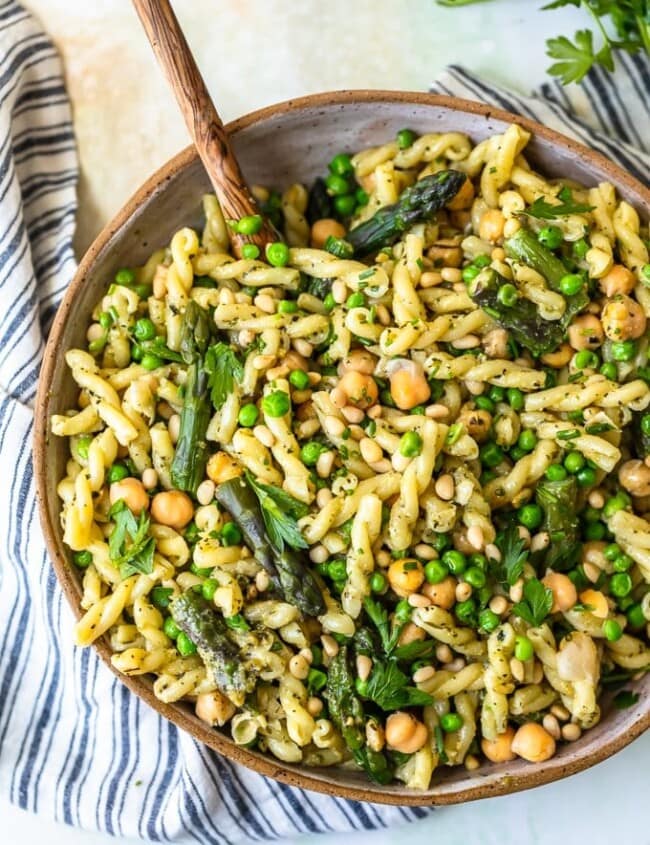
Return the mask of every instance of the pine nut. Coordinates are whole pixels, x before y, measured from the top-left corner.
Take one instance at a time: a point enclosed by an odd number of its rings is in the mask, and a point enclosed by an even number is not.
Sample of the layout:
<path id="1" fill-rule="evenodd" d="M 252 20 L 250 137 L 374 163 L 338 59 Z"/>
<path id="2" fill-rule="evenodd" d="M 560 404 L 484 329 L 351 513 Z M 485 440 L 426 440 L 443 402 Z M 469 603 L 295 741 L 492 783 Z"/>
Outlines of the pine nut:
<path id="1" fill-rule="evenodd" d="M 361 455 L 366 462 L 373 463 L 381 459 L 383 455 L 383 451 L 377 442 L 367 437 L 364 437 L 359 444 Z"/>
<path id="2" fill-rule="evenodd" d="M 506 612 L 509 604 L 507 600 L 504 596 L 494 596 L 489 603 L 489 607 L 493 612 L 499 616 Z"/>
<path id="3" fill-rule="evenodd" d="M 330 399 L 333 405 L 338 409 L 342 409 L 346 407 L 348 401 L 348 397 L 344 390 L 339 387 L 334 387 L 330 392 Z"/>
<path id="4" fill-rule="evenodd" d="M 390 553 L 385 550 L 381 550 L 376 554 L 375 559 L 377 565 L 383 568 L 387 568 L 391 564 L 392 560 Z"/>
<path id="5" fill-rule="evenodd" d="M 313 348 L 312 344 L 301 338 L 293 339 L 292 345 L 296 352 L 306 358 L 310 358 L 313 353 Z"/>
<path id="6" fill-rule="evenodd" d="M 366 415 L 370 419 L 375 420 L 380 418 L 382 414 L 382 406 L 378 404 L 372 406 L 366 410 Z"/>
<path id="7" fill-rule="evenodd" d="M 197 489 L 196 494 L 197 499 L 201 505 L 208 505 L 213 501 L 215 492 L 215 483 L 208 479 L 200 484 Z"/>
<path id="8" fill-rule="evenodd" d="M 431 546 L 424 543 L 420 543 L 415 546 L 414 551 L 416 556 L 421 559 L 427 561 L 434 560 L 438 558 L 438 554 L 436 550 Z"/>
<path id="9" fill-rule="evenodd" d="M 510 660 L 510 670 L 514 678 L 519 682 L 523 682 L 525 675 L 525 669 L 524 665 L 522 661 L 515 658 Z"/>
<path id="10" fill-rule="evenodd" d="M 603 494 L 600 490 L 594 490 L 589 494 L 588 501 L 590 506 L 596 509 L 603 509 L 605 502 L 605 498 Z"/>
<path id="11" fill-rule="evenodd" d="M 427 607 L 431 605 L 431 600 L 425 596 L 417 593 L 413 593 L 409 595 L 407 600 L 410 606 L 415 607 Z"/>
<path id="12" fill-rule="evenodd" d="M 448 663 L 445 668 L 449 671 L 456 673 L 461 671 L 466 665 L 466 661 L 461 657 L 455 659 Z"/>
<path id="13" fill-rule="evenodd" d="M 432 419 L 442 419 L 448 416 L 449 410 L 445 405 L 441 404 L 433 404 L 425 407 L 425 417 Z"/>
<path id="14" fill-rule="evenodd" d="M 455 486 L 453 478 L 450 474 L 442 474 L 436 481 L 434 487 L 435 491 L 439 498 L 445 501 L 450 501 L 453 499 L 455 491 Z"/>
<path id="15" fill-rule="evenodd" d="M 325 433 L 329 436 L 336 438 L 342 436 L 346 428 L 345 422 L 336 416 L 330 415 L 325 417 L 324 424 Z"/>
<path id="16" fill-rule="evenodd" d="M 156 487 L 158 483 L 158 474 L 156 470 L 152 468 L 146 468 L 142 473 L 141 479 L 143 486 L 147 489 L 152 489 Z"/>
<path id="17" fill-rule="evenodd" d="M 544 673 L 542 664 L 536 660 L 533 666 L 532 680 L 534 684 L 539 684 L 543 681 L 544 677 Z"/>
<path id="18" fill-rule="evenodd" d="M 461 582 L 456 586 L 455 593 L 456 599 L 459 603 L 467 600 L 471 597 L 472 593 L 472 589 L 471 585 L 466 582 Z"/>
<path id="19" fill-rule="evenodd" d="M 422 683 L 428 680 L 435 675 L 436 671 L 435 667 L 431 666 L 424 666 L 415 671 L 412 677 L 413 682 L 417 684 Z"/>
<path id="20" fill-rule="evenodd" d="M 329 555 L 328 551 L 323 545 L 319 544 L 312 548 L 309 552 L 309 556 L 311 561 L 317 564 L 324 563 L 328 559 Z"/>
<path id="21" fill-rule="evenodd" d="M 316 498 L 316 502 L 319 508 L 323 508 L 332 500 L 333 496 L 331 490 L 328 488 L 323 488 L 318 491 Z"/>
<path id="22" fill-rule="evenodd" d="M 270 584 L 270 580 L 269 576 L 267 572 L 262 570 L 256 574 L 255 579 L 255 585 L 259 592 L 265 592 L 268 588 Z"/>
<path id="23" fill-rule="evenodd" d="M 88 329 L 86 334 L 86 338 L 88 342 L 96 341 L 103 337 L 105 332 L 104 328 L 98 323 L 93 323 Z"/>
<path id="24" fill-rule="evenodd" d="M 258 294 L 253 301 L 255 306 L 267 314 L 273 314 L 276 312 L 277 302 L 274 298 L 268 295 Z"/>
<path id="25" fill-rule="evenodd" d="M 467 540 L 472 547 L 478 551 L 482 549 L 484 545 L 484 537 L 483 530 L 477 525 L 471 525 L 467 531 Z"/>
<path id="26" fill-rule="evenodd" d="M 432 271 L 428 271 L 421 274 L 419 284 L 421 288 L 428 288 L 436 286 L 442 283 L 443 280 L 441 272 Z"/>
<path id="27" fill-rule="evenodd" d="M 178 440 L 180 432 L 180 416 L 175 413 L 169 418 L 168 425 L 168 430 L 171 441 L 175 444 Z"/>
<path id="28" fill-rule="evenodd" d="M 451 648 L 446 644 L 442 644 L 437 647 L 435 652 L 437 660 L 442 663 L 446 664 L 450 663 L 453 659 L 453 654 Z"/>
<path id="29" fill-rule="evenodd" d="M 309 673 L 310 666 L 304 658 L 299 654 L 292 656 L 289 662 L 289 670 L 292 676 L 300 680 L 305 679 Z"/>
<path id="30" fill-rule="evenodd" d="M 385 326 L 389 326 L 391 324 L 392 320 L 390 313 L 385 305 L 381 304 L 376 306 L 376 313 L 377 319 L 381 325 Z"/>
<path id="31" fill-rule="evenodd" d="M 321 454 L 318 458 L 316 465 L 316 470 L 319 477 L 326 478 L 331 474 L 335 457 L 335 453 L 332 451 L 328 451 Z"/>
<path id="32" fill-rule="evenodd" d="M 591 562 L 583 562 L 583 570 L 586 577 L 593 583 L 597 582 L 600 576 L 601 571 L 598 566 Z"/>
<path id="33" fill-rule="evenodd" d="M 322 711 L 324 706 L 322 701 L 318 698 L 313 696 L 308 699 L 306 707 L 307 711 L 314 717 L 319 715 Z"/>
<path id="34" fill-rule="evenodd" d="M 238 332 L 238 344 L 243 348 L 245 348 L 252 344 L 255 339 L 255 332 L 249 329 L 245 329 Z"/>
<path id="35" fill-rule="evenodd" d="M 440 274 L 443 281 L 448 282 L 454 283 L 462 281 L 462 275 L 461 270 L 457 268 L 445 267 L 440 270 Z"/>
<path id="36" fill-rule="evenodd" d="M 352 405 L 346 405 L 340 410 L 345 419 L 350 423 L 354 423 L 358 424 L 362 422 L 365 416 L 364 411 Z M 347 402 L 347 395 L 346 400 Z"/>
<path id="37" fill-rule="evenodd" d="M 341 304 L 345 302 L 347 298 L 347 287 L 345 283 L 341 280 L 337 280 L 333 282 L 331 290 L 334 300 L 337 304 Z"/>
<path id="38" fill-rule="evenodd" d="M 485 391 L 485 383 L 471 380 L 467 380 L 463 383 L 471 395 L 477 396 L 482 395 Z"/>
<path id="39" fill-rule="evenodd" d="M 367 680 L 372 670 L 372 659 L 365 655 L 358 655 L 356 659 L 356 664 L 357 674 L 361 681 Z"/>
<path id="40" fill-rule="evenodd" d="M 471 349 L 480 346 L 480 339 L 477 335 L 469 334 L 450 343 L 455 348 L 461 350 Z"/>
<path id="41" fill-rule="evenodd" d="M 561 736 L 561 731 L 559 723 L 556 717 L 550 713 L 545 715 L 542 721 L 543 728 L 556 740 L 559 740 Z"/>
<path id="42" fill-rule="evenodd" d="M 567 721 L 570 717 L 570 713 L 567 708 L 560 704 L 555 704 L 551 706 L 550 711 L 558 720 L 563 721 Z"/>
<path id="43" fill-rule="evenodd" d="M 318 385 L 322 380 L 322 375 L 319 373 L 310 371 L 308 374 L 309 381 L 311 387 Z"/>
<path id="44" fill-rule="evenodd" d="M 497 546 L 493 543 L 488 543 L 485 548 L 485 554 L 488 559 L 493 559 L 498 562 L 502 561 L 501 560 L 501 553 Z"/>
<path id="45" fill-rule="evenodd" d="M 385 747 L 385 734 L 383 726 L 379 724 L 376 720 L 371 718 L 366 724 L 366 741 L 369 748 L 377 753 Z"/>
<path id="46" fill-rule="evenodd" d="M 562 738 L 566 741 L 571 742 L 575 741 L 579 739 L 582 733 L 581 728 L 576 724 L 572 723 L 568 723 L 563 726 L 561 730 Z"/>
<path id="47" fill-rule="evenodd" d="M 221 288 L 219 291 L 219 304 L 224 305 L 231 305 L 235 303 L 234 292 L 227 288 Z"/>
<path id="48" fill-rule="evenodd" d="M 495 247 L 491 252 L 490 256 L 493 261 L 505 261 L 506 254 L 504 249 L 500 247 Z"/>
<path id="49" fill-rule="evenodd" d="M 521 601 L 523 594 L 523 586 L 524 584 L 523 579 L 520 578 L 509 590 L 509 596 L 511 601 L 515 603 Z"/>
<path id="50" fill-rule="evenodd" d="M 550 541 L 550 537 L 548 532 L 544 531 L 539 532 L 532 537 L 530 547 L 531 552 L 535 552 L 540 551 L 544 549 L 549 545 Z"/>
<path id="51" fill-rule="evenodd" d="M 263 425 L 258 425 L 253 428 L 253 433 L 255 437 L 260 443 L 270 449 L 275 443 L 275 437 L 267 426 Z"/>
<path id="52" fill-rule="evenodd" d="M 300 655 L 311 665 L 313 661 L 313 653 L 310 648 L 305 647 L 301 649 L 298 653 Z"/>
<path id="53" fill-rule="evenodd" d="M 274 381 L 277 379 L 286 377 L 290 373 L 289 366 L 284 362 L 279 365 L 275 367 L 268 369 L 266 373 L 266 377 L 267 381 Z M 295 392 L 291 395 L 295 398 Z"/>
<path id="54" fill-rule="evenodd" d="M 265 370 L 269 368 L 275 361 L 276 357 L 275 355 L 256 355 L 253 359 L 252 363 L 254 368 L 260 370 Z"/>
<path id="55" fill-rule="evenodd" d="M 371 469 L 376 473 L 379 474 L 391 471 L 392 467 L 391 461 L 389 459 L 385 458 L 370 465 Z"/>
<path id="56" fill-rule="evenodd" d="M 475 756 L 470 754 L 471 755 L 467 755 L 464 761 L 464 766 L 467 771 L 474 771 L 480 767 L 480 763 L 479 759 Z"/>
<path id="57" fill-rule="evenodd" d="M 333 637 L 327 634 L 323 634 L 321 637 L 321 642 L 323 649 L 327 655 L 331 658 L 335 657 L 338 653 L 339 649 L 339 645 Z"/>
<path id="58" fill-rule="evenodd" d="M 531 539 L 530 531 L 524 526 L 518 526 L 518 531 L 519 537 L 524 543 L 528 547 L 529 547 Z"/>

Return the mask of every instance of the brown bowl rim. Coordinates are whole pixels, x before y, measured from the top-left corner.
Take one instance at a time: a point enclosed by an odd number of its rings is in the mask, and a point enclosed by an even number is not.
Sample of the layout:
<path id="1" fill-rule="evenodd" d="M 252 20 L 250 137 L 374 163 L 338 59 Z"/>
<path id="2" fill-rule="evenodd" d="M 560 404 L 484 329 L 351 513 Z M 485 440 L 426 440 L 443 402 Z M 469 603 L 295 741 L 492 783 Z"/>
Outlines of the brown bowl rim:
<path id="1" fill-rule="evenodd" d="M 94 644 L 104 663 L 128 688 L 167 719 L 225 757 L 259 773 L 290 785 L 348 799 L 405 806 L 447 805 L 512 793 L 552 782 L 584 770 L 617 753 L 650 727 L 650 700 L 645 705 L 645 712 L 625 731 L 613 736 L 596 749 L 565 763 L 554 758 L 547 762 L 512 774 L 479 770 L 482 783 L 455 783 L 436 793 L 436 784 L 423 793 L 400 789 L 383 792 L 375 788 L 334 783 L 314 777 L 308 768 L 298 770 L 272 758 L 236 745 L 223 734 L 196 722 L 183 706 L 165 704 L 157 699 L 145 677 L 127 677 L 111 666 L 109 645 L 102 638 Z M 190 165 L 199 156 L 191 144 L 171 158 L 148 178 L 99 233 L 82 258 L 54 319 L 43 356 L 35 405 L 33 456 L 37 499 L 45 541 L 57 578 L 76 617 L 80 618 L 79 587 L 63 549 L 59 546 L 47 506 L 46 461 L 51 380 L 65 323 L 76 297 L 97 257 L 143 203 L 172 175 Z M 475 101 L 435 94 L 384 90 L 340 90 L 295 98 L 253 111 L 227 124 L 228 133 L 233 134 L 265 119 L 307 108 L 353 105 L 359 103 L 398 103 L 435 106 L 507 122 L 516 122 L 527 130 L 588 160 L 639 197 L 650 207 L 650 190 L 601 154 L 562 134 L 525 117 Z"/>

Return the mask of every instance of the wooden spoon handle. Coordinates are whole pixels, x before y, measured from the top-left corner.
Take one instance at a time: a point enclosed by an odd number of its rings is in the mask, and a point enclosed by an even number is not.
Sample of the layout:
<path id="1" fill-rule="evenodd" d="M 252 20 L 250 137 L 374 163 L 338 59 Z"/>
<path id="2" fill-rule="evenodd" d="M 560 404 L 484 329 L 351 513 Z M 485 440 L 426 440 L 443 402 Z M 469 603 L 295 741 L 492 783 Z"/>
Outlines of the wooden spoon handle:
<path id="1" fill-rule="evenodd" d="M 226 220 L 259 214 L 256 203 L 245 181 L 223 124 L 217 112 L 173 10 L 168 0 L 132 0 L 156 56 L 168 79 L 184 117 L 185 122 L 213 186 Z M 278 235 L 266 220 L 256 235 L 242 236 L 230 230 L 233 251 L 239 256 L 244 243 L 255 243 L 263 252 L 266 244 L 278 240 Z"/>

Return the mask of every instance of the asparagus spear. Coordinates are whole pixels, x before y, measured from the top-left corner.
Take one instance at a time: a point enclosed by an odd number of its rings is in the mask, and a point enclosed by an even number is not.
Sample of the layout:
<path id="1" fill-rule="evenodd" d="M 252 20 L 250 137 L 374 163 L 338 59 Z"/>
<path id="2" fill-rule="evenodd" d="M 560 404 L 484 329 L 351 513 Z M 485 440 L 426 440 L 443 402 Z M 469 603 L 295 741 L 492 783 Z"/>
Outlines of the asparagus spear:
<path id="1" fill-rule="evenodd" d="M 197 651 L 220 690 L 227 692 L 249 692 L 255 687 L 255 676 L 249 676 L 241 663 L 238 648 L 229 638 L 227 634 L 228 628 L 222 617 L 217 614 L 202 596 L 192 591 L 188 591 L 172 601 L 170 608 L 172 617 L 177 625 L 197 646 Z"/>
<path id="2" fill-rule="evenodd" d="M 417 223 L 423 222 L 429 219 L 458 193 L 466 178 L 465 174 L 452 170 L 444 170 L 435 174 L 425 177 L 404 191 L 396 203 L 379 209 L 373 217 L 351 230 L 347 236 L 347 241 L 354 247 L 356 256 L 364 256 L 392 243 L 404 232 Z"/>
<path id="3" fill-rule="evenodd" d="M 543 552 L 544 566 L 557 571 L 567 571 L 575 565 L 580 548 L 579 537 L 579 523 L 576 506 L 578 492 L 576 480 L 573 476 L 557 481 L 545 480 L 539 483 L 536 489 L 536 502 L 542 508 L 544 515 L 542 529 L 549 533 L 551 543 Z"/>
<path id="4" fill-rule="evenodd" d="M 470 296 L 492 317 L 509 332 L 516 342 L 526 347 L 537 357 L 556 348 L 562 341 L 564 330 L 561 321 L 548 321 L 541 318 L 535 304 L 526 298 L 519 298 L 512 305 L 506 306 L 499 301 L 499 287 L 510 283 L 492 268 L 486 268 L 469 283 L 468 291 Z"/>
<path id="5" fill-rule="evenodd" d="M 309 223 L 313 225 L 317 220 L 325 218 L 331 218 L 333 215 L 333 205 L 332 200 L 327 191 L 325 181 L 321 178 L 317 178 L 309 192 L 306 216 Z"/>
<path id="6" fill-rule="evenodd" d="M 210 339 L 209 318 L 206 312 L 194 302 L 190 300 L 185 311 L 181 333 L 180 352 L 184 362 L 188 364 L 188 369 L 184 399 L 181 415 L 179 436 L 171 469 L 172 482 L 176 488 L 195 494 L 199 484 L 202 482 L 208 457 L 206 434 L 211 414 L 209 395 L 209 378 L 204 366 L 203 358 Z"/>
<path id="7" fill-rule="evenodd" d="M 306 565 L 303 556 L 285 544 L 279 549 L 269 539 L 261 506 L 258 497 L 244 478 L 236 477 L 221 484 L 216 488 L 215 497 L 220 504 L 224 506 L 239 526 L 247 545 L 253 550 L 257 559 L 280 589 L 286 600 L 297 607 L 304 613 L 311 616 L 318 616 L 325 612 L 325 605 L 321 591 L 313 574 Z"/>
<path id="8" fill-rule="evenodd" d="M 388 784 L 392 778 L 392 772 L 387 760 L 381 752 L 374 751 L 367 746 L 365 732 L 365 718 L 363 706 L 354 689 L 353 677 L 350 670 L 347 645 L 342 645 L 338 653 L 331 661 L 328 668 L 327 697 L 330 715 L 358 764 L 363 768 L 371 779 L 380 784 Z"/>

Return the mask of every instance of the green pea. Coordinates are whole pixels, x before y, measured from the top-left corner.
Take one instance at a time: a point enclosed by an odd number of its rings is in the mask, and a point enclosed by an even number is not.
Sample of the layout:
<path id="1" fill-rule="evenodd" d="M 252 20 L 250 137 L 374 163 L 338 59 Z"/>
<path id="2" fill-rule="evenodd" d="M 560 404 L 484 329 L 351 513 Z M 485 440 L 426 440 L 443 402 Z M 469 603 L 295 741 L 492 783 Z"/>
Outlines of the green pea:
<path id="1" fill-rule="evenodd" d="M 494 442 L 488 442 L 481 447 L 480 452 L 480 458 L 483 465 L 489 468 L 494 468 L 500 464 L 504 459 L 504 453 L 500 446 Z"/>
<path id="2" fill-rule="evenodd" d="M 587 541 L 600 541 L 606 536 L 606 527 L 600 522 L 594 522 L 587 525 L 584 531 L 584 536 Z"/>
<path id="3" fill-rule="evenodd" d="M 345 195 L 336 196 L 333 203 L 336 212 L 342 217 L 347 217 L 354 213 L 356 206 L 356 200 L 354 194 L 343 194 Z"/>
<path id="4" fill-rule="evenodd" d="M 527 452 L 519 447 L 515 445 L 515 446 L 511 447 L 509 451 L 509 455 L 512 461 L 515 462 L 519 461 L 522 458 L 526 456 Z"/>
<path id="5" fill-rule="evenodd" d="M 402 599 L 395 607 L 395 618 L 400 622 L 407 622 L 411 617 L 413 609 L 406 599 Z"/>
<path id="6" fill-rule="evenodd" d="M 592 368 L 596 368 L 598 365 L 598 356 L 590 350 L 582 350 L 575 355 L 574 362 L 575 366 L 579 369 Z"/>
<path id="7" fill-rule="evenodd" d="M 134 328 L 134 336 L 139 342 L 151 340 L 156 336 L 156 328 L 153 322 L 147 318 L 141 318 L 136 321 Z"/>
<path id="8" fill-rule="evenodd" d="M 567 471 L 572 474 L 576 474 L 581 469 L 585 466 L 585 458 L 579 451 L 572 451 L 567 454 L 564 460 L 564 466 Z"/>
<path id="9" fill-rule="evenodd" d="M 421 454 L 423 445 L 421 436 L 417 432 L 411 431 L 407 431 L 401 437 L 399 449 L 402 456 L 407 457 L 414 457 Z"/>
<path id="10" fill-rule="evenodd" d="M 479 567 L 469 567 L 463 575 L 464 580 L 474 588 L 479 589 L 486 585 L 486 575 Z"/>
<path id="11" fill-rule="evenodd" d="M 336 302 L 332 293 L 328 292 L 323 300 L 323 304 L 325 308 L 328 312 L 332 310 L 336 306 Z"/>
<path id="12" fill-rule="evenodd" d="M 461 275 L 464 282 L 469 283 L 474 280 L 479 273 L 480 273 L 480 269 L 472 264 L 468 264 L 462 271 Z"/>
<path id="13" fill-rule="evenodd" d="M 170 588 L 166 588 L 160 585 L 156 585 L 152 590 L 150 594 L 153 605 L 160 610 L 166 610 L 169 605 L 171 596 L 174 591 Z"/>
<path id="14" fill-rule="evenodd" d="M 226 523 L 222 528 L 220 532 L 220 539 L 222 544 L 227 547 L 239 545 L 242 541 L 242 534 L 240 529 L 237 524 L 231 521 Z"/>
<path id="15" fill-rule="evenodd" d="M 486 556 L 480 553 L 474 553 L 469 556 L 468 561 L 470 567 L 477 567 L 484 572 L 486 571 L 488 563 Z"/>
<path id="16" fill-rule="evenodd" d="M 600 373 L 610 380 L 616 380 L 618 376 L 618 369 L 616 365 L 612 362 L 607 362 L 602 364 L 600 368 Z"/>
<path id="17" fill-rule="evenodd" d="M 327 683 L 327 675 L 323 671 L 313 668 L 308 671 L 307 682 L 308 689 L 313 692 L 317 692 L 323 689 Z"/>
<path id="18" fill-rule="evenodd" d="M 445 713 L 440 718 L 440 726 L 445 733 L 451 733 L 460 730 L 464 723 L 463 717 L 458 713 Z"/>
<path id="19" fill-rule="evenodd" d="M 265 252 L 268 263 L 273 266 L 280 267 L 286 266 L 289 260 L 289 249 L 286 244 L 279 242 L 274 242 L 266 246 Z"/>
<path id="20" fill-rule="evenodd" d="M 164 620 L 163 627 L 163 631 L 167 637 L 175 641 L 181 632 L 179 628 L 174 620 L 170 615 Z"/>
<path id="21" fill-rule="evenodd" d="M 473 622 L 476 610 L 476 605 L 473 599 L 470 598 L 465 601 L 456 604 L 454 610 L 457 617 L 461 622 L 468 624 L 472 624 Z"/>
<path id="22" fill-rule="evenodd" d="M 181 631 L 178 635 L 176 641 L 176 646 L 179 653 L 183 657 L 192 655 L 196 653 L 197 649 L 195 644 L 185 632 Z"/>
<path id="23" fill-rule="evenodd" d="M 448 566 L 439 560 L 431 560 L 425 565 L 424 570 L 425 579 L 431 584 L 437 584 L 443 581 L 449 574 Z"/>
<path id="24" fill-rule="evenodd" d="M 630 627 L 636 629 L 644 627 L 647 621 L 644 614 L 640 603 L 635 603 L 628 608 L 626 614 Z"/>
<path id="25" fill-rule="evenodd" d="M 632 567 L 633 563 L 633 559 L 628 555 L 624 553 L 620 553 L 620 554 L 616 556 L 612 563 L 613 570 L 616 572 L 626 572 Z"/>
<path id="26" fill-rule="evenodd" d="M 328 574 L 331 579 L 335 581 L 340 580 L 345 580 L 347 576 L 347 565 L 345 560 L 340 559 L 336 559 L 328 562 Z"/>
<path id="27" fill-rule="evenodd" d="M 131 285 L 135 282 L 135 275 L 134 271 L 128 268 L 123 268 L 118 270 L 114 278 L 117 284 L 126 286 Z"/>
<path id="28" fill-rule="evenodd" d="M 262 400 L 262 408 L 265 414 L 273 418 L 281 417 L 285 415 L 289 412 L 291 405 L 289 396 L 286 392 L 279 390 L 275 390 L 265 396 Z"/>
<path id="29" fill-rule="evenodd" d="M 123 464 L 115 463 L 109 469 L 107 475 L 107 480 L 109 484 L 120 481 L 129 476 L 129 470 Z"/>
<path id="30" fill-rule="evenodd" d="M 290 300 L 281 300 L 278 304 L 277 312 L 283 314 L 292 314 L 298 312 L 298 305 L 296 301 Z"/>
<path id="31" fill-rule="evenodd" d="M 491 386 L 488 392 L 488 395 L 492 402 L 496 403 L 503 402 L 506 396 L 506 392 L 504 388 L 497 386 Z"/>
<path id="32" fill-rule="evenodd" d="M 446 565 L 449 571 L 456 575 L 460 575 L 466 570 L 466 558 L 464 554 L 457 550 L 447 550 L 442 557 L 442 563 Z"/>
<path id="33" fill-rule="evenodd" d="M 447 533 L 436 533 L 433 540 L 432 545 L 435 550 L 439 553 L 444 552 L 451 544 L 451 536 Z"/>
<path id="34" fill-rule="evenodd" d="M 597 472 L 591 467 L 585 466 L 576 473 L 576 480 L 581 487 L 589 487 L 594 485 L 597 480 Z"/>
<path id="35" fill-rule="evenodd" d="M 262 227 L 262 219 L 260 215 L 248 215 L 241 218 L 237 221 L 236 228 L 237 233 L 244 235 L 253 235 L 258 233 Z"/>
<path id="36" fill-rule="evenodd" d="M 73 558 L 73 559 L 76 566 L 80 568 L 85 568 L 92 564 L 93 560 L 92 553 L 87 550 L 75 552 Z"/>
<path id="37" fill-rule="evenodd" d="M 517 659 L 523 662 L 530 660 L 534 654 L 533 644 L 528 637 L 522 635 L 520 636 L 516 636 L 514 654 Z"/>
<path id="38" fill-rule="evenodd" d="M 201 567 L 197 564 L 193 562 L 190 566 L 190 571 L 194 574 L 200 577 L 209 577 L 213 571 L 213 567 Z"/>
<path id="39" fill-rule="evenodd" d="M 488 396 L 480 395 L 475 398 L 475 405 L 478 409 L 486 411 L 490 413 L 494 413 L 495 407 L 494 403 Z"/>
<path id="40" fill-rule="evenodd" d="M 521 411 L 524 406 L 524 396 L 521 390 L 514 388 L 509 388 L 506 393 L 507 403 L 516 411 Z"/>
<path id="41" fill-rule="evenodd" d="M 243 259 L 250 260 L 254 260 L 258 258 L 260 254 L 260 248 L 255 244 L 250 244 L 248 243 L 241 246 L 241 254 Z"/>
<path id="42" fill-rule="evenodd" d="M 627 573 L 616 573 L 610 577 L 609 589 L 612 595 L 621 598 L 627 596 L 631 591 L 633 586 L 631 576 Z"/>
<path id="43" fill-rule="evenodd" d="M 339 258 L 344 259 L 352 258 L 354 254 L 354 247 L 349 242 L 342 238 L 337 237 L 333 235 L 329 235 L 324 244 L 324 249 Z"/>
<path id="44" fill-rule="evenodd" d="M 487 607 L 479 615 L 479 627 L 487 633 L 490 633 L 496 629 L 500 623 L 500 617 Z"/>
<path id="45" fill-rule="evenodd" d="M 603 509 L 603 515 L 607 520 L 617 512 L 624 509 L 630 505 L 630 498 L 622 491 L 618 491 L 618 493 L 607 501 Z"/>
<path id="46" fill-rule="evenodd" d="M 83 460 L 87 460 L 88 456 L 89 447 L 92 442 L 93 438 L 91 435 L 82 435 L 77 438 L 75 448 L 78 456 Z"/>
<path id="47" fill-rule="evenodd" d="M 520 435 L 517 442 L 518 445 L 523 451 L 528 452 L 532 451 L 535 447 L 537 443 L 537 437 L 534 431 L 530 430 L 523 430 Z"/>
<path id="48" fill-rule="evenodd" d="M 349 296 L 346 302 L 347 307 L 351 308 L 362 307 L 366 305 L 367 301 L 365 295 L 361 291 L 357 291 Z"/>
<path id="49" fill-rule="evenodd" d="M 345 153 L 339 153 L 331 160 L 328 166 L 331 173 L 343 177 L 353 174 L 354 169 L 350 155 Z"/>
<path id="50" fill-rule="evenodd" d="M 143 355 L 140 364 L 146 369 L 150 371 L 154 370 L 164 365 L 164 361 L 159 357 L 152 353 L 147 352 Z"/>
<path id="51" fill-rule="evenodd" d="M 530 530 L 533 530 L 537 528 L 541 525 L 543 518 L 543 513 L 541 507 L 535 504 L 526 504 L 517 511 L 518 521 L 524 526 Z"/>
<path id="52" fill-rule="evenodd" d="M 321 454 L 326 451 L 326 447 L 323 444 L 316 441 L 310 441 L 301 446 L 300 456 L 302 461 L 305 466 L 315 466 Z"/>
<path id="53" fill-rule="evenodd" d="M 559 284 L 560 291 L 566 296 L 571 296 L 576 294 L 581 291 L 584 285 L 584 281 L 582 276 L 578 274 L 567 274 L 560 279 Z"/>
<path id="54" fill-rule="evenodd" d="M 584 238 L 583 238 L 573 243 L 573 252 L 575 256 L 579 259 L 584 259 L 587 253 L 590 248 L 589 242 Z"/>
<path id="55" fill-rule="evenodd" d="M 396 137 L 396 141 L 398 146 L 401 150 L 409 148 L 414 143 L 417 138 L 416 133 L 410 129 L 406 128 L 398 131 Z"/>
<path id="56" fill-rule="evenodd" d="M 355 192 L 355 198 L 358 206 L 362 207 L 368 204 L 369 200 L 369 194 L 362 188 L 358 188 Z"/>
<path id="57" fill-rule="evenodd" d="M 348 180 L 342 176 L 332 173 L 324 180 L 329 193 L 335 196 L 340 196 L 348 194 L 351 190 L 351 186 Z"/>
<path id="58" fill-rule="evenodd" d="M 257 422 L 259 415 L 259 411 L 256 405 L 252 403 L 248 403 L 241 407 L 238 416 L 238 423 L 243 427 L 253 427 Z"/>
<path id="59" fill-rule="evenodd" d="M 497 300 L 506 307 L 513 307 L 519 298 L 519 294 L 515 286 L 509 283 L 506 283 L 499 288 L 497 292 Z"/>
<path id="60" fill-rule="evenodd" d="M 617 543 L 612 543 L 605 547 L 603 551 L 604 556 L 606 560 L 612 562 L 618 557 L 622 555 L 622 551 Z"/>
<path id="61" fill-rule="evenodd" d="M 552 464 L 546 469 L 545 474 L 546 478 L 551 481 L 559 481 L 564 480 L 567 476 L 567 472 L 564 466 L 557 464 Z"/>
<path id="62" fill-rule="evenodd" d="M 482 269 L 490 265 L 491 263 L 491 259 L 489 255 L 482 254 L 473 259 L 473 265 Z"/>
<path id="63" fill-rule="evenodd" d="M 355 689 L 359 696 L 363 697 L 363 698 L 367 697 L 368 687 L 368 681 L 357 677 L 355 679 Z"/>
<path id="64" fill-rule="evenodd" d="M 215 593 L 219 586 L 219 582 L 215 579 L 211 578 L 207 578 L 201 586 L 201 591 L 204 598 L 208 601 L 212 601 L 214 597 Z"/>
<path id="65" fill-rule="evenodd" d="M 613 619 L 608 619 L 603 622 L 602 629 L 603 634 L 608 641 L 615 642 L 621 638 L 623 631 L 619 623 Z"/>
<path id="66" fill-rule="evenodd" d="M 112 325 L 114 321 L 112 315 L 108 312 L 102 312 L 99 316 L 99 322 L 101 326 L 104 330 L 108 330 Z"/>
<path id="67" fill-rule="evenodd" d="M 551 250 L 555 250 L 562 245 L 564 239 L 562 230 L 558 227 L 551 225 L 542 228 L 538 233 L 537 237 L 539 242 Z"/>
<path id="68" fill-rule="evenodd" d="M 371 591 L 375 593 L 381 593 L 385 591 L 388 585 L 386 576 L 382 572 L 376 571 L 370 576 L 369 583 Z"/>
<path id="69" fill-rule="evenodd" d="M 636 344 L 634 340 L 627 340 L 625 341 L 615 341 L 611 343 L 611 353 L 613 360 L 621 362 L 627 362 L 632 360 L 636 354 Z"/>
<path id="70" fill-rule="evenodd" d="M 299 390 L 305 390 L 309 386 L 310 382 L 308 374 L 303 370 L 297 369 L 291 371 L 289 375 L 289 381 L 292 386 Z"/>
<path id="71" fill-rule="evenodd" d="M 141 362 L 144 353 L 141 347 L 136 344 L 132 344 L 130 351 L 132 360 L 137 363 Z"/>
<path id="72" fill-rule="evenodd" d="M 650 435 L 650 414 L 646 414 L 642 416 L 640 424 L 641 430 L 645 435 Z"/>

